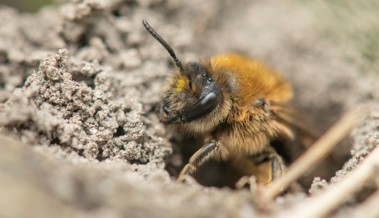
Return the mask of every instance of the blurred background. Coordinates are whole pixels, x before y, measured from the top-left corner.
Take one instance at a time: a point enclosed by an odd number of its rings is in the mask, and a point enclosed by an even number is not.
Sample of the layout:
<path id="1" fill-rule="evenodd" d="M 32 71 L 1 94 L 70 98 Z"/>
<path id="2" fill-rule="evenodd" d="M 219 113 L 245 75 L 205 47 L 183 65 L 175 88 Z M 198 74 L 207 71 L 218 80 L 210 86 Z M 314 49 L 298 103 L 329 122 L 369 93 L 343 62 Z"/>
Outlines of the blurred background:
<path id="1" fill-rule="evenodd" d="M 352 61 L 356 63 L 361 67 L 363 72 L 372 71 L 379 72 L 379 43 L 377 43 L 379 36 L 379 1 L 375 0 L 365 0 L 361 1 L 349 0 L 336 0 L 330 1 L 326 0 L 318 1 L 303 1 L 295 0 L 293 1 L 286 1 L 290 4 L 296 3 L 303 6 L 318 19 L 320 29 L 324 34 L 328 38 L 338 45 L 345 54 L 348 61 Z M 52 4 L 57 4 L 63 0 L 0 0 L 0 5 L 6 5 L 15 8 L 21 12 L 36 12 L 45 5 Z M 235 4 L 241 5 L 240 2 Z"/>
<path id="2" fill-rule="evenodd" d="M 20 11 L 27 12 L 35 12 L 43 6 L 58 1 L 50 0 L 0 0 L 0 4 L 7 5 L 17 9 Z"/>

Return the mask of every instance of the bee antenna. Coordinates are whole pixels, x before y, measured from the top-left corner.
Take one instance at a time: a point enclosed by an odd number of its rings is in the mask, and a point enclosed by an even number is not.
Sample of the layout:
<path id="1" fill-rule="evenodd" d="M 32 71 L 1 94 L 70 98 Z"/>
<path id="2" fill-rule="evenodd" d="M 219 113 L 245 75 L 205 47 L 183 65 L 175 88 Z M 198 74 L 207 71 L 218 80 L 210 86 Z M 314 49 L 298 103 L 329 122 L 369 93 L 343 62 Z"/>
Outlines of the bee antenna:
<path id="1" fill-rule="evenodd" d="M 146 20 L 142 20 L 142 22 L 146 30 L 162 45 L 168 52 L 175 62 L 176 66 L 180 69 L 181 72 L 183 72 L 183 67 L 181 61 L 178 59 L 170 45 L 152 28 Z"/>

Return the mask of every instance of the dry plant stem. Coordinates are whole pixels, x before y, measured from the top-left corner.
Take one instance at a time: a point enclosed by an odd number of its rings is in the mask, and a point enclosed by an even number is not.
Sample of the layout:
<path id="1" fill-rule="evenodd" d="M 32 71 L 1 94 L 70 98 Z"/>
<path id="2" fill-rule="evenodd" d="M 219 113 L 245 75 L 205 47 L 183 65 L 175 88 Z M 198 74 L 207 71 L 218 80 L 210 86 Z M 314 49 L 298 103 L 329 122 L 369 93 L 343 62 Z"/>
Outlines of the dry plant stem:
<path id="1" fill-rule="evenodd" d="M 287 217 L 318 218 L 325 217 L 346 201 L 346 199 L 360 189 L 364 183 L 372 179 L 376 176 L 378 170 L 379 164 L 379 148 L 376 148 L 367 158 L 362 164 L 361 166 L 357 168 L 341 182 L 330 186 L 322 193 L 296 206 L 281 214 L 279 217 Z M 371 217 L 377 217 L 379 211 L 377 208 L 379 194 L 377 193 L 368 200 L 369 205 L 375 205 L 373 213 Z M 366 211 L 360 216 L 364 215 L 366 218 Z M 363 211 L 363 207 L 361 211 Z"/>
<path id="2" fill-rule="evenodd" d="M 265 202 L 264 205 L 268 205 L 266 203 L 272 200 L 292 183 L 296 180 L 318 162 L 324 158 L 342 139 L 346 137 L 355 125 L 363 118 L 366 111 L 364 108 L 360 107 L 355 109 L 348 112 L 336 123 L 312 146 L 296 161 L 289 168 L 287 173 L 267 187 L 267 189 L 263 191 L 262 201 Z"/>
<path id="3" fill-rule="evenodd" d="M 361 217 L 363 213 L 364 215 L 364 217 L 367 218 L 375 218 L 379 217 L 379 209 L 378 205 L 379 199 L 379 191 L 376 191 L 373 195 L 368 198 L 363 204 L 356 207 L 351 217 Z"/>

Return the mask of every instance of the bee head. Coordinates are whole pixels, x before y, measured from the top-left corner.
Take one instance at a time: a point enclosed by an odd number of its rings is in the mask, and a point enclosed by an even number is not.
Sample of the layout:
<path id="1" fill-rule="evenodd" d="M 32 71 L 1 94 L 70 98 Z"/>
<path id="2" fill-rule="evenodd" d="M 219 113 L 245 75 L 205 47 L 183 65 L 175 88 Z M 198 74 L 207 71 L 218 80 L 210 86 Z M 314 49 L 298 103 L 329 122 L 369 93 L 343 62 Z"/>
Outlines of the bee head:
<path id="1" fill-rule="evenodd" d="M 169 53 L 175 62 L 178 69 L 163 97 L 160 113 L 160 119 L 164 124 L 186 123 L 204 118 L 213 111 L 222 100 L 222 94 L 219 87 L 209 73 L 210 65 L 209 63 L 197 63 L 193 62 L 183 65 L 167 42 L 143 19 L 142 23 L 147 30 Z"/>
<path id="2" fill-rule="evenodd" d="M 175 123 L 185 123 L 201 119 L 213 111 L 222 100 L 222 95 L 219 87 L 207 71 L 206 65 L 193 62 L 184 65 L 184 71 L 179 73 L 174 76 L 173 80 L 164 94 L 161 108 L 160 117 L 161 121 L 168 124 Z"/>

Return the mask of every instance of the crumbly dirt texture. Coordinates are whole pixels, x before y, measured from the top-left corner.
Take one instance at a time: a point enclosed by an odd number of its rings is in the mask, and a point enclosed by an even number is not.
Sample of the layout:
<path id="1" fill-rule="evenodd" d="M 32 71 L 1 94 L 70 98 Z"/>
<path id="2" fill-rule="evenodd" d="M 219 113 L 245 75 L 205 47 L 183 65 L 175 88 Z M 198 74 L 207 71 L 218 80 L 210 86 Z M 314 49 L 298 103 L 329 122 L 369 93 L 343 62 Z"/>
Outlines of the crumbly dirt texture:
<path id="1" fill-rule="evenodd" d="M 373 1 L 360 5 L 347 1 L 342 4 L 322 2 L 306 3 L 299 1 L 231 1 L 227 0 L 193 1 L 161 0 L 155 1 L 83 0 L 62 3 L 54 6 L 47 6 L 34 14 L 24 14 L 0 4 L 0 217 L 240 217 L 281 217 L 305 199 L 310 199 L 347 179 L 351 172 L 357 169 L 379 144 L 379 74 L 377 44 L 372 39 L 379 35 L 377 26 L 379 5 Z M 140 23 L 145 18 L 170 44 L 182 60 L 196 60 L 217 54 L 235 52 L 260 60 L 277 69 L 292 83 L 295 91 L 294 105 L 313 123 L 317 132 L 323 133 L 347 110 L 357 105 L 367 105 L 369 112 L 364 122 L 356 126 L 351 134 L 324 163 L 317 166 L 303 178 L 306 184 L 304 192 L 284 194 L 263 210 L 257 205 L 258 199 L 255 185 L 240 189 L 206 187 L 194 181 L 183 184 L 176 183 L 174 177 L 186 158 L 172 133 L 159 122 L 157 115 L 162 91 L 173 66 L 168 54 L 146 31 Z M 378 177 L 359 185 L 361 189 L 351 194 L 343 204 L 327 216 L 334 217 L 364 217 L 358 211 L 365 211 L 373 217 L 379 216 L 379 212 L 369 206 L 369 200 L 377 195 Z M 354 28 L 362 32 L 358 41 L 355 36 Z M 346 16 L 351 19 L 346 28 Z M 192 146 L 186 141 L 183 146 Z M 350 18 L 353 13 L 357 19 Z"/>

